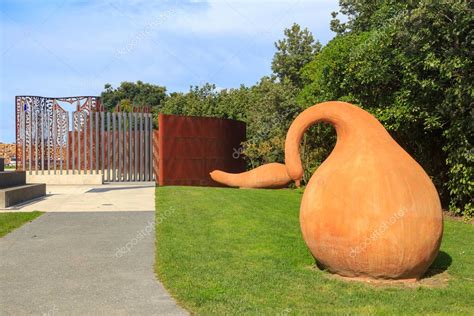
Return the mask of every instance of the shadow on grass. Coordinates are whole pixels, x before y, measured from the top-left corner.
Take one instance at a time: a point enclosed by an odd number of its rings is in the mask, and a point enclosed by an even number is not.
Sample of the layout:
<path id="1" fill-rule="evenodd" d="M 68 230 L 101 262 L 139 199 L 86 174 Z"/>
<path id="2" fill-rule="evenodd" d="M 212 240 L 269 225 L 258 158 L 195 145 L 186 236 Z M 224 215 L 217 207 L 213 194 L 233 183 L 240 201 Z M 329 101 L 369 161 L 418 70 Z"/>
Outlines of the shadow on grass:
<path id="1" fill-rule="evenodd" d="M 423 277 L 423 279 L 430 278 L 442 273 L 446 271 L 452 263 L 452 257 L 447 253 L 443 251 L 439 251 L 437 258 L 435 260 Z"/>
<path id="2" fill-rule="evenodd" d="M 312 267 L 327 272 L 326 277 L 352 282 L 357 282 L 361 281 L 371 286 L 380 287 L 398 287 L 415 288 L 420 286 L 427 287 L 441 287 L 446 286 L 450 278 L 450 277 L 447 271 L 452 263 L 452 257 L 447 253 L 443 251 L 439 251 L 438 255 L 433 263 L 425 274 L 416 282 L 405 282 L 402 280 L 367 280 L 342 277 L 336 274 L 329 273 L 326 268 L 316 261 L 316 265 Z"/>

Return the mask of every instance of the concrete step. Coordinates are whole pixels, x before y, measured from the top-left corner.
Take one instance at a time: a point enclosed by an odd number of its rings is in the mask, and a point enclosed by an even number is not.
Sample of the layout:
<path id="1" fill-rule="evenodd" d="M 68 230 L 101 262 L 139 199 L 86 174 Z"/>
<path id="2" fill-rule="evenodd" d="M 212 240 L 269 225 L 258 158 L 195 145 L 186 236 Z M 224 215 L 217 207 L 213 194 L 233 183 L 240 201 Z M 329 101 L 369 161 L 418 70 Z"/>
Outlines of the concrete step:
<path id="1" fill-rule="evenodd" d="M 4 188 L 22 185 L 26 184 L 26 172 L 24 171 L 2 171 L 4 172 L 0 172 L 0 188 Z"/>
<path id="2" fill-rule="evenodd" d="M 27 184 L 6 188 L 0 189 L 0 208 L 5 208 L 21 203 L 31 200 L 35 198 L 41 197 L 46 195 L 46 184 Z"/>

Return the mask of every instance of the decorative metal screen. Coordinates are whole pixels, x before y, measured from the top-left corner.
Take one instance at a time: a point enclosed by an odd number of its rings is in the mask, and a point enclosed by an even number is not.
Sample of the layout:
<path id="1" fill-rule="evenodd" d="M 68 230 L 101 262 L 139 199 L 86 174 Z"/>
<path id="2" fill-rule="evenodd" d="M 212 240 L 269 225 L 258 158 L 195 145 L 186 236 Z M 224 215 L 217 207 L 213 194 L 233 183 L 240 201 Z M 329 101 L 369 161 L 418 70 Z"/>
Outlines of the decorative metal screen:
<path id="1" fill-rule="evenodd" d="M 16 96 L 16 125 L 17 169 L 27 171 L 31 174 L 102 174 L 104 181 L 154 181 L 152 145 L 153 141 L 153 120 L 151 113 L 141 112 L 128 113 L 124 112 L 104 112 L 99 97 L 91 96 L 84 96 L 60 98 L 54 98 L 34 96 Z M 76 105 L 76 111 L 69 112 L 61 107 L 59 103 L 65 103 Z"/>

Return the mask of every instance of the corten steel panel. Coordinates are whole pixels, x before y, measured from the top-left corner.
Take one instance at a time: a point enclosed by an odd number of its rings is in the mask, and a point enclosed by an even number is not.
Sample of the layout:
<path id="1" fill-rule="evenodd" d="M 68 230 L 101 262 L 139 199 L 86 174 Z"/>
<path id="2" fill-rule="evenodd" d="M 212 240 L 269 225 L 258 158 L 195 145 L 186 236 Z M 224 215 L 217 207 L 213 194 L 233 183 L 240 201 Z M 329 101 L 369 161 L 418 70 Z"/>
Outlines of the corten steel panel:
<path id="1" fill-rule="evenodd" d="M 246 136 L 246 126 L 244 122 L 225 119 L 169 115 L 159 114 L 159 121 L 158 146 L 154 145 L 159 157 L 157 177 L 160 185 L 185 185 L 208 186 L 221 186 L 210 178 L 209 172 L 218 169 L 228 172 L 245 172 L 246 165 L 243 157 L 234 158 L 233 154 L 239 149 Z"/>

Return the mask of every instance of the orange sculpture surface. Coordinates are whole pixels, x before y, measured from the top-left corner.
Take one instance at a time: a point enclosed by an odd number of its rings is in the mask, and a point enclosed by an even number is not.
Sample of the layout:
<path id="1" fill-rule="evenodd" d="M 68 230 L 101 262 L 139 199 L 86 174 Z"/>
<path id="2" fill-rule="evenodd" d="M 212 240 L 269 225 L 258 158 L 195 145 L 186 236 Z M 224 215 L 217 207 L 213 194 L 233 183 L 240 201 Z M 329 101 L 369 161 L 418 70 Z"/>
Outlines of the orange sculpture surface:
<path id="1" fill-rule="evenodd" d="M 210 173 L 211 178 L 215 181 L 232 187 L 251 188 L 280 188 L 292 181 L 287 172 L 287 168 L 284 164 L 276 163 L 269 163 L 246 172 L 234 174 L 216 170 Z"/>
<path id="2" fill-rule="evenodd" d="M 306 187 L 300 207 L 300 224 L 304 240 L 320 267 L 346 277 L 368 279 L 414 280 L 423 276 L 438 254 L 443 231 L 442 213 L 438 194 L 432 182 L 421 166 L 395 142 L 382 125 L 369 113 L 353 105 L 343 102 L 325 102 L 309 108 L 300 114 L 291 125 L 287 134 L 285 146 L 285 159 L 287 175 L 294 180 L 301 180 L 303 173 L 299 150 L 300 142 L 304 133 L 312 124 L 323 121 L 334 125 L 337 135 L 337 143 L 329 156 L 314 173 Z M 259 168 L 240 175 L 243 179 Z M 251 184 L 257 181 L 253 180 L 245 184 Z M 222 183 L 227 179 L 221 177 Z M 258 167 L 266 170 L 265 166 Z"/>

